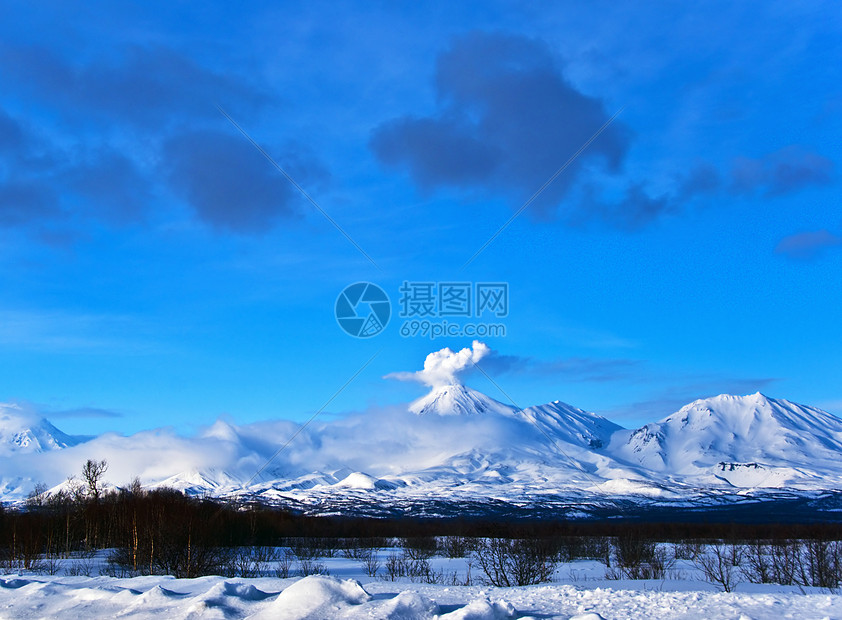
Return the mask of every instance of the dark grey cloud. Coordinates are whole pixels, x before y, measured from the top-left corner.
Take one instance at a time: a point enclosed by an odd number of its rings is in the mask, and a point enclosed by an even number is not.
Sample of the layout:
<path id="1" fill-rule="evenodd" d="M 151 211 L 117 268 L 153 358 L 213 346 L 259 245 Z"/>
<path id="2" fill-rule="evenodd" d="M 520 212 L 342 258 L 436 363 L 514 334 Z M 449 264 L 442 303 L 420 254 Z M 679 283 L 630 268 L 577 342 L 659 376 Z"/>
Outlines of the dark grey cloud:
<path id="1" fill-rule="evenodd" d="M 627 230 L 636 230 L 644 227 L 663 215 L 680 209 L 680 203 L 675 196 L 667 194 L 652 196 L 641 183 L 629 183 L 626 187 L 621 200 L 613 201 L 603 199 L 594 185 L 590 184 L 584 185 L 579 203 L 581 208 L 567 213 L 568 222 L 575 225 L 581 225 L 597 219 L 615 227 Z"/>
<path id="2" fill-rule="evenodd" d="M 5 112 L 1 107 L 0 109 L 0 153 L 18 152 L 24 146 L 24 133 L 19 123 Z"/>
<path id="3" fill-rule="evenodd" d="M 810 186 L 830 184 L 833 178 L 834 165 L 831 160 L 799 145 L 791 145 L 757 158 L 738 157 L 724 174 L 709 162 L 702 162 L 685 173 L 673 174 L 672 189 L 656 194 L 642 183 L 629 182 L 619 198 L 605 197 L 600 187 L 592 183 L 584 183 L 578 200 L 580 208 L 566 212 L 567 218 L 571 224 L 580 226 L 593 221 L 601 221 L 622 229 L 633 230 L 642 228 L 665 215 L 680 213 L 695 202 L 703 202 L 718 195 L 747 196 L 757 194 L 768 197 L 796 192 Z"/>
<path id="4" fill-rule="evenodd" d="M 54 225 L 58 221 L 66 222 L 73 218 L 94 218 L 120 222 L 138 220 L 148 205 L 152 181 L 138 167 L 132 159 L 106 146 L 87 148 L 84 144 L 69 148 L 62 148 L 38 136 L 0 108 L 0 226 L 24 226 L 34 224 L 41 228 L 47 224 Z"/>
<path id="5" fill-rule="evenodd" d="M 196 131 L 175 136 L 164 145 L 162 165 L 172 188 L 190 204 L 201 220 L 217 229 L 243 233 L 263 233 L 280 218 L 295 216 L 295 205 L 300 196 L 282 175 L 247 141 L 239 135 L 210 131 Z M 299 183 L 324 179 L 327 175 L 325 169 L 315 160 L 299 154 L 276 158 L 278 162 Z M 293 148 L 290 152 L 302 152 Z"/>
<path id="6" fill-rule="evenodd" d="M 36 118 L 51 110 L 37 137 L 4 111 L 0 109 L 0 226 L 29 226 L 42 241 L 46 230 L 51 238 L 79 238 L 70 232 L 92 218 L 113 226 L 143 221 L 152 209 L 166 208 L 171 191 L 188 202 L 199 219 L 217 229 L 246 233 L 263 232 L 280 218 L 294 215 L 290 186 L 242 136 L 214 132 L 208 127 L 228 127 L 216 104 L 243 118 L 277 102 L 270 89 L 258 88 L 239 72 L 208 68 L 196 59 L 161 45 L 128 46 L 115 54 L 62 56 L 43 46 L 18 46 L 0 43 L 0 86 L 19 98 L 37 103 Z M 325 169 L 306 149 L 292 148 L 282 163 L 299 182 L 328 177 Z M 129 142 L 136 146 L 131 153 L 122 151 L 117 145 Z"/>
<path id="7" fill-rule="evenodd" d="M 54 217 L 61 213 L 56 196 L 50 188 L 40 184 L 27 182 L 7 181 L 0 183 L 0 226 L 15 226 Z"/>
<path id="8" fill-rule="evenodd" d="M 790 145 L 784 148 L 759 158 L 742 157 L 735 160 L 731 172 L 731 191 L 740 194 L 748 194 L 759 192 L 769 196 L 788 194 L 812 185 L 825 185 L 831 182 L 835 164 L 831 160 L 800 145 Z"/>
<path id="9" fill-rule="evenodd" d="M 427 191 L 446 186 L 502 192 L 518 206 L 531 195 L 608 120 L 609 116 L 602 101 L 577 91 L 565 77 L 561 66 L 547 46 L 539 41 L 520 36 L 473 32 L 454 40 L 452 46 L 438 57 L 435 84 L 439 107 L 436 113 L 428 117 L 406 116 L 383 123 L 373 130 L 370 145 L 378 160 L 389 166 L 405 168 L 420 189 Z M 555 207 L 570 188 L 588 160 L 600 159 L 612 172 L 618 170 L 628 150 L 629 132 L 620 122 L 615 122 L 545 191 L 538 205 L 545 210 Z"/>
<path id="10" fill-rule="evenodd" d="M 818 258 L 830 249 L 842 247 L 842 238 L 822 228 L 822 230 L 802 232 L 782 238 L 774 250 L 776 254 L 783 255 L 796 260 L 810 260 Z"/>
<path id="11" fill-rule="evenodd" d="M 36 140 L 19 121 L 0 108 L 0 225 L 5 227 L 16 226 L 55 217 L 61 213 L 57 195 L 51 186 L 34 176 L 32 159 Z"/>
<path id="12" fill-rule="evenodd" d="M 682 204 L 698 196 L 712 194 L 718 192 L 722 186 L 722 180 L 718 171 L 712 164 L 704 162 L 697 165 L 690 170 L 687 174 L 681 175 L 676 175 L 676 188 L 677 186 L 676 198 L 677 202 Z"/>
<path id="13" fill-rule="evenodd" d="M 85 155 L 61 179 L 75 194 L 75 212 L 84 213 L 108 221 L 124 223 L 142 220 L 151 203 L 153 179 L 139 169 L 135 162 L 123 154 L 108 148 L 104 148 Z"/>
<path id="14" fill-rule="evenodd" d="M 214 117 L 218 114 L 214 106 L 218 103 L 243 112 L 254 110 L 271 101 L 266 93 L 239 76 L 210 70 L 189 57 L 164 46 L 129 46 L 116 54 L 90 56 L 83 60 L 81 54 L 73 63 L 49 49 L 38 46 L 0 45 L 0 63 L 4 68 L 3 82 L 6 88 L 34 96 L 43 105 L 50 106 L 65 117 L 70 116 L 87 123 L 95 119 L 99 124 L 105 119 L 145 127 L 178 124 L 193 119 Z"/>

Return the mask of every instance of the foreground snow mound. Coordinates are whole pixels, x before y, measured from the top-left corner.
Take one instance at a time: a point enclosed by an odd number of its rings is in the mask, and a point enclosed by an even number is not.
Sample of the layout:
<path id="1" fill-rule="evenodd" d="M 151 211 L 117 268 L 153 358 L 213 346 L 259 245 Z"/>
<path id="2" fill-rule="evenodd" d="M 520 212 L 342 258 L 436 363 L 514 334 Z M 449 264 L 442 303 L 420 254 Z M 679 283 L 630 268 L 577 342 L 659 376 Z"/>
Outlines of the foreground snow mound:
<path id="1" fill-rule="evenodd" d="M 148 620 L 171 619 L 236 620 L 250 618 L 337 620 L 517 620 L 558 619 L 597 620 L 627 618 L 650 618 L 732 620 L 739 618 L 755 620 L 781 620 L 785 618 L 824 618 L 842 620 L 842 596 L 811 589 L 807 594 L 791 587 L 764 584 L 753 586 L 757 591 L 733 593 L 714 592 L 712 586 L 693 580 L 667 580 L 652 591 L 652 581 L 625 582 L 622 589 L 605 588 L 605 582 L 594 582 L 597 587 L 557 584 L 487 590 L 478 586 L 413 585 L 378 581 L 367 583 L 364 590 L 358 582 L 314 575 L 297 581 L 268 578 L 234 580 L 213 576 L 182 580 L 167 576 L 147 576 L 127 578 L 28 575 L 24 577 L 0 574 L 0 618 L 39 620 L 46 618 L 103 618 Z M 279 585 L 288 587 L 278 595 Z"/>
<path id="2" fill-rule="evenodd" d="M 317 620 L 329 618 L 340 618 L 347 615 L 352 607 L 368 602 L 371 598 L 358 581 L 352 579 L 342 580 L 330 576 L 312 575 L 300 580 L 286 588 L 267 608 L 251 617 L 256 619 L 289 620 Z"/>
<path id="3" fill-rule="evenodd" d="M 514 607 L 509 603 L 504 601 L 492 602 L 487 599 L 477 599 L 463 607 L 450 613 L 439 616 L 440 620 L 505 620 L 511 618 L 515 618 L 517 613 Z"/>
<path id="4" fill-rule="evenodd" d="M 403 591 L 394 598 L 388 601 L 379 611 L 378 617 L 390 620 L 425 620 L 434 618 L 439 612 L 439 606 L 433 601 L 415 591 Z"/>

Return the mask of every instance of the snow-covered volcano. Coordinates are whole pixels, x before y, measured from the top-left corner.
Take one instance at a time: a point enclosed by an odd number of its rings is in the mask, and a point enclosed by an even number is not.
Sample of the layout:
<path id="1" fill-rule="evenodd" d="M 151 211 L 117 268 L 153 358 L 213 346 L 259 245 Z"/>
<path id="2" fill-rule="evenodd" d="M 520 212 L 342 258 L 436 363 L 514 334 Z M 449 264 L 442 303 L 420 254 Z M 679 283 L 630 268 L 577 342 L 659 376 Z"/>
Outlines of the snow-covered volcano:
<path id="1" fill-rule="evenodd" d="M 428 394 L 410 404 L 409 410 L 419 415 L 438 415 L 442 416 L 467 415 L 503 416 L 528 423 L 552 441 L 562 441 L 577 445 L 583 445 L 593 448 L 601 448 L 609 439 L 613 433 L 622 427 L 601 416 L 583 410 L 559 401 L 521 409 L 516 406 L 502 403 L 478 391 L 460 384 L 450 384 L 433 388 Z"/>
<path id="2" fill-rule="evenodd" d="M 510 414 L 514 408 L 497 401 L 482 393 L 457 383 L 452 383 L 435 387 L 427 394 L 409 405 L 409 410 L 419 415 L 473 415 L 491 413 L 506 415 Z"/>

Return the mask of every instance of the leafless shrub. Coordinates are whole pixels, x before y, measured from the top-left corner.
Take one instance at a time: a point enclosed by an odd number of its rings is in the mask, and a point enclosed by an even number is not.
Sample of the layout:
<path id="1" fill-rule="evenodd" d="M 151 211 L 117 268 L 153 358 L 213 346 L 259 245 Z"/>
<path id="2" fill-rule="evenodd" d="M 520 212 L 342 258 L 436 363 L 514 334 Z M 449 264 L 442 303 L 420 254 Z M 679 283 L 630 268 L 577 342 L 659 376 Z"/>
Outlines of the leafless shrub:
<path id="1" fill-rule="evenodd" d="M 57 554 L 49 551 L 40 562 L 40 569 L 42 574 L 55 575 L 63 568 L 63 563 Z"/>
<path id="2" fill-rule="evenodd" d="M 289 539 L 289 546 L 291 550 L 299 560 L 299 562 L 310 561 L 322 556 L 323 551 L 318 539 L 306 537 L 298 537 Z"/>
<path id="3" fill-rule="evenodd" d="M 390 581 L 395 581 L 400 578 L 405 576 L 405 565 L 401 558 L 396 552 L 392 551 L 389 555 L 385 563 L 385 568 Z"/>
<path id="4" fill-rule="evenodd" d="M 278 553 L 273 547 L 249 546 L 233 548 L 229 551 L 227 560 L 225 564 L 225 574 L 229 577 L 252 578 L 259 577 L 267 573 L 270 565 L 278 559 Z"/>
<path id="5" fill-rule="evenodd" d="M 555 541 L 558 548 L 557 557 L 559 562 L 569 562 L 581 559 L 592 559 L 602 561 L 610 566 L 611 560 L 611 548 L 609 538 L 602 536 L 564 536 Z"/>
<path id="6" fill-rule="evenodd" d="M 381 565 L 376 549 L 364 549 L 359 559 L 361 561 L 363 569 L 368 576 L 373 578 L 376 577 L 378 571 Z"/>
<path id="7" fill-rule="evenodd" d="M 100 571 L 100 575 L 116 578 L 128 578 L 138 576 L 137 572 L 124 565 L 121 565 L 117 563 L 113 563 L 109 561 Z"/>
<path id="8" fill-rule="evenodd" d="M 704 549 L 704 545 L 699 541 L 681 541 L 673 544 L 673 555 L 676 560 L 694 560 Z"/>
<path id="9" fill-rule="evenodd" d="M 428 560 L 436 555 L 438 548 L 438 543 L 435 537 L 431 536 L 417 536 L 419 537 L 402 538 L 401 543 L 405 556 L 412 560 Z"/>
<path id="10" fill-rule="evenodd" d="M 806 540 L 803 545 L 803 550 L 801 554 L 801 580 L 804 585 L 828 589 L 832 591 L 837 590 L 842 582 L 842 542 L 838 541 L 818 540 Z"/>
<path id="11" fill-rule="evenodd" d="M 771 577 L 774 583 L 785 585 L 796 585 L 800 561 L 800 555 L 799 546 L 798 541 L 786 540 L 784 541 L 776 541 L 769 545 L 769 553 L 771 561 Z"/>
<path id="12" fill-rule="evenodd" d="M 329 575 L 329 572 L 327 568 L 324 564 L 311 560 L 299 560 L 299 568 L 298 572 L 300 576 L 305 577 L 311 575 Z"/>
<path id="13" fill-rule="evenodd" d="M 742 582 L 742 574 L 739 568 L 742 558 L 742 546 L 735 544 L 716 543 L 708 546 L 705 551 L 697 556 L 694 563 L 703 573 L 707 581 L 721 588 L 726 592 L 732 592 L 737 585 Z"/>
<path id="14" fill-rule="evenodd" d="M 674 562 L 674 558 L 670 558 L 663 546 L 658 545 L 656 541 L 648 539 L 632 534 L 628 534 L 617 537 L 614 541 L 614 554 L 618 578 L 623 577 L 630 579 L 663 579 Z"/>
<path id="15" fill-rule="evenodd" d="M 91 558 L 81 558 L 72 562 L 65 570 L 65 574 L 68 576 L 83 576 L 90 577 L 93 573 L 93 562 Z"/>
<path id="16" fill-rule="evenodd" d="M 743 556 L 740 569 L 747 580 L 752 583 L 775 583 L 775 574 L 772 555 L 770 551 L 770 546 L 762 541 L 758 540 L 754 540 L 747 543 L 743 549 Z"/>
<path id="17" fill-rule="evenodd" d="M 357 538 L 346 538 L 341 541 L 342 555 L 347 559 L 362 561 L 368 557 L 370 551 L 390 546 L 389 539 L 382 537 L 359 537 Z"/>
<path id="18" fill-rule="evenodd" d="M 547 540 L 535 539 L 513 539 L 491 538 L 479 542 L 474 552 L 474 557 L 491 585 L 503 587 L 530 585 L 549 581 L 555 568 L 556 560 L 554 550 Z"/>
<path id="19" fill-rule="evenodd" d="M 441 549 L 445 556 L 452 559 L 463 558 L 469 555 L 473 549 L 474 543 L 472 539 L 460 536 L 446 536 L 441 539 L 440 544 Z"/>
<path id="20" fill-rule="evenodd" d="M 404 549 L 400 555 L 395 552 L 391 552 L 385 563 L 385 567 L 389 580 L 394 581 L 400 578 L 407 578 L 414 582 L 430 583 L 431 584 L 444 582 L 444 573 L 434 571 L 431 567 L 428 559 L 415 557 L 417 555 L 410 551 Z"/>
<path id="21" fill-rule="evenodd" d="M 293 561 L 293 554 L 285 549 L 284 551 L 278 554 L 275 566 L 275 576 L 279 578 L 285 579 L 290 577 Z"/>

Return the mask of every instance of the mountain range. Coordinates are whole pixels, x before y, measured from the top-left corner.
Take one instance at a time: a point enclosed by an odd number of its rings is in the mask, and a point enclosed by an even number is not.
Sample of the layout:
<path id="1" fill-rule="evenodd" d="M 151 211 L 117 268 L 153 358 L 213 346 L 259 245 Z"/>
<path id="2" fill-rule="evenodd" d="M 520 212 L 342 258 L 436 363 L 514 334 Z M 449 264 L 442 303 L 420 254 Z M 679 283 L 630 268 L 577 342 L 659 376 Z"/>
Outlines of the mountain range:
<path id="1" fill-rule="evenodd" d="M 745 497 L 787 494 L 818 494 L 839 489 L 842 482 L 842 420 L 819 409 L 757 394 L 744 396 L 722 395 L 695 401 L 658 421 L 628 430 L 603 417 L 558 401 L 522 409 L 499 401 L 459 383 L 437 386 L 412 404 L 309 425 L 280 420 L 241 425 L 219 420 L 195 437 L 181 437 L 164 428 L 124 437 L 111 433 L 93 438 L 68 436 L 46 420 L 13 405 L 0 405 L 0 493 L 5 500 L 20 500 L 40 480 L 58 490 L 88 457 L 109 460 L 108 482 L 118 485 L 137 475 L 146 486 L 171 486 L 192 494 L 260 499 L 316 512 L 332 512 L 366 506 L 388 511 L 429 503 L 461 505 L 497 502 L 520 507 L 554 502 L 578 509 L 614 502 L 679 502 L 742 501 Z"/>

